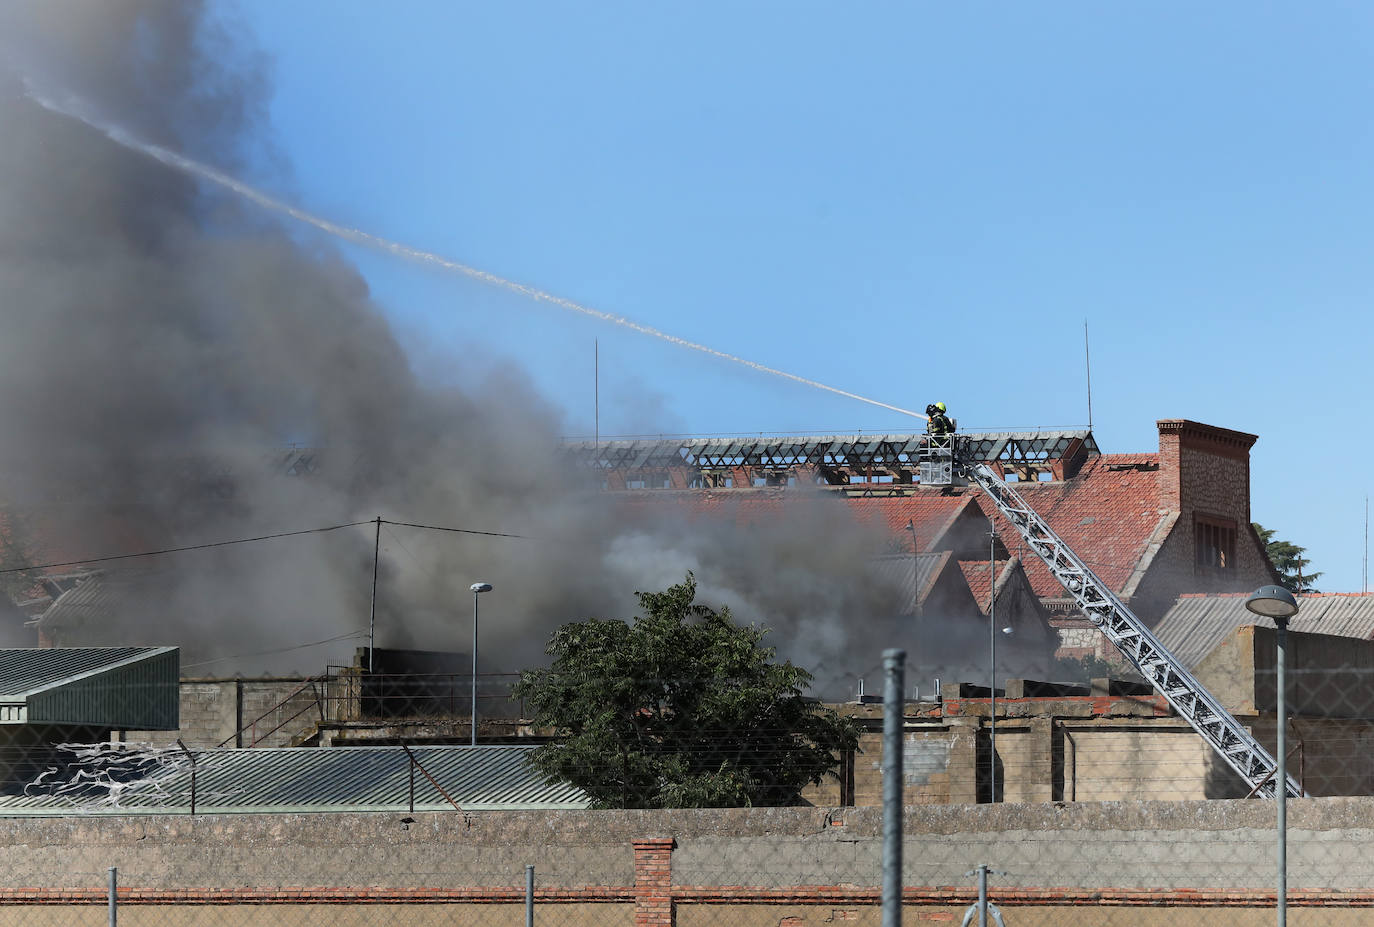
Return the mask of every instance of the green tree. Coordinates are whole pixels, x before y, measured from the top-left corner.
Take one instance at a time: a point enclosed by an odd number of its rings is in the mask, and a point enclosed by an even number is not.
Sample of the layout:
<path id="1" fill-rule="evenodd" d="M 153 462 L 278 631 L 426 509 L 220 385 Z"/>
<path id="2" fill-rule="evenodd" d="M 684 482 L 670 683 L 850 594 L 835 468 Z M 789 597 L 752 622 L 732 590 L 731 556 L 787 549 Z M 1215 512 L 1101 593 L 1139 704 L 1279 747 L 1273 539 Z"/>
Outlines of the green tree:
<path id="1" fill-rule="evenodd" d="M 1268 558 L 1279 574 L 1281 584 L 1292 592 L 1314 593 L 1318 591 L 1313 584 L 1323 573 L 1306 571 L 1311 562 L 1302 556 L 1306 549 L 1286 541 L 1274 540 L 1275 530 L 1265 528 L 1257 522 L 1251 525 L 1264 545 Z"/>
<path id="2" fill-rule="evenodd" d="M 727 607 L 717 611 L 695 602 L 696 582 L 689 572 L 685 582 L 658 593 L 636 593 L 644 614 L 633 621 L 590 619 L 564 625 L 552 635 L 547 651 L 553 658 L 549 669 L 525 671 L 516 689 L 537 723 L 558 729 L 561 738 L 534 751 L 532 762 L 550 781 L 567 781 L 585 790 L 597 808 L 778 806 L 797 803 L 804 785 L 836 775 L 838 755 L 858 745 L 854 724 L 802 695 L 812 674 L 788 662 L 774 663 L 775 650 L 761 645 L 767 631 L 734 623 Z"/>

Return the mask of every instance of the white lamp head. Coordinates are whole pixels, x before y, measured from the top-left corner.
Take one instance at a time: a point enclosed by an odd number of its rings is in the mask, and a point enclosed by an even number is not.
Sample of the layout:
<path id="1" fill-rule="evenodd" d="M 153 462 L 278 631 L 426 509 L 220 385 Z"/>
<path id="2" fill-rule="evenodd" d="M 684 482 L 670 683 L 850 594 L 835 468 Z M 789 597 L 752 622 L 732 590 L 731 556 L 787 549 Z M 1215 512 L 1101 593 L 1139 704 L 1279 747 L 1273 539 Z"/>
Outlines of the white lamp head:
<path id="1" fill-rule="evenodd" d="M 1255 614 L 1273 619 L 1287 619 L 1298 612 L 1298 604 L 1292 593 L 1284 587 L 1275 585 L 1268 585 L 1258 589 L 1245 600 L 1245 608 Z"/>

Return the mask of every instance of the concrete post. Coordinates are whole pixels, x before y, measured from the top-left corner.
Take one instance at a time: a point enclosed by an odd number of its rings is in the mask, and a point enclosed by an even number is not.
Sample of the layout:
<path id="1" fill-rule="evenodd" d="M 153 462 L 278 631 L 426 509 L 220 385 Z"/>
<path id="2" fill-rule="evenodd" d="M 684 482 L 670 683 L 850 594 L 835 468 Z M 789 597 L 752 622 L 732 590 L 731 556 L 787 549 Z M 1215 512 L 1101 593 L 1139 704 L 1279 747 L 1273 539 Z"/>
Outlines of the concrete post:
<path id="1" fill-rule="evenodd" d="M 534 901 L 535 867 L 531 864 L 525 865 L 526 881 L 525 908 L 525 927 L 533 927 L 534 921 Z"/>
<path id="2" fill-rule="evenodd" d="M 885 679 L 884 702 L 883 791 L 882 922 L 882 927 L 900 927 L 902 918 L 902 835 L 904 762 L 903 758 L 904 668 L 905 652 L 899 649 L 888 649 L 883 652 Z"/>

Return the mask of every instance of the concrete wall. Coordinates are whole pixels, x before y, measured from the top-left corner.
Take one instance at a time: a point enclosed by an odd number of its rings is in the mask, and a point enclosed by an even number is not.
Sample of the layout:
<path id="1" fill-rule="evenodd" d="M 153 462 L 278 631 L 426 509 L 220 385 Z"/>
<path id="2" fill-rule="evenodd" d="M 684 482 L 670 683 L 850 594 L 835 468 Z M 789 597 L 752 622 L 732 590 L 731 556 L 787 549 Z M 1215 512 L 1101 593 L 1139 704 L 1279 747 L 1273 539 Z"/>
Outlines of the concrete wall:
<path id="1" fill-rule="evenodd" d="M 190 748 L 209 749 L 223 744 L 229 747 L 254 745 L 263 746 L 285 746 L 314 729 L 320 719 L 318 695 L 324 698 L 323 684 L 312 689 L 306 678 L 287 677 L 254 679 L 182 679 L 180 689 L 180 731 L 129 731 L 124 734 L 128 741 L 172 744 L 180 737 Z"/>
<path id="2" fill-rule="evenodd" d="M 713 809 L 675 812 L 501 812 L 394 815 L 91 817 L 0 820 L 0 905 L 18 924 L 73 923 L 75 917 L 99 917 L 109 866 L 118 867 L 124 924 L 202 922 L 221 924 L 357 923 L 519 924 L 525 863 L 536 865 L 538 922 L 568 924 L 787 924 L 792 927 L 841 921 L 877 924 L 881 859 L 881 816 L 876 809 Z M 992 866 L 991 895 L 1013 925 L 1272 924 L 1274 842 L 1272 802 L 1239 800 L 1192 803 L 1141 802 L 914 807 L 905 812 L 904 882 L 907 920 L 916 923 L 957 918 L 975 897 L 971 868 Z M 1374 799 L 1305 799 L 1289 801 L 1289 885 L 1294 907 L 1322 905 L 1321 925 L 1353 924 L 1374 901 Z"/>
<path id="3" fill-rule="evenodd" d="M 1186 722 L 1171 714 L 1161 696 L 1098 695 L 1055 698 L 1018 696 L 1028 683 L 1009 679 L 1006 698 L 999 690 L 996 729 L 997 792 L 999 802 L 1179 801 L 1244 797 L 1250 790 Z M 990 709 L 985 688 L 946 684 L 942 703 L 907 702 L 904 738 L 904 800 L 909 806 L 990 802 Z M 1296 716 L 1289 727 L 1290 770 L 1312 796 L 1374 794 L 1374 720 Z M 816 806 L 880 806 L 882 799 L 882 705 L 837 705 L 861 727 L 860 747 L 846 767 L 845 783 L 830 779 L 803 792 L 803 798 Z M 1271 753 L 1276 749 L 1273 716 L 1251 713 L 1236 716 Z"/>

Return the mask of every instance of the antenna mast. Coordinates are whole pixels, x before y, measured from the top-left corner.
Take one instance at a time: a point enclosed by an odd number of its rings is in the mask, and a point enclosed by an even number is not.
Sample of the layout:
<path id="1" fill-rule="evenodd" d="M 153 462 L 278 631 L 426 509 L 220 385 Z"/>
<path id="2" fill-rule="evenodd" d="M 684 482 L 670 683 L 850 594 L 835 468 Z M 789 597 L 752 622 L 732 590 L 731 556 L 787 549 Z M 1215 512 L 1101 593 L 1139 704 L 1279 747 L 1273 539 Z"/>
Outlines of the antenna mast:
<path id="1" fill-rule="evenodd" d="M 1085 318 L 1084 325 L 1085 347 L 1085 363 L 1087 390 L 1088 430 L 1092 432 L 1092 420 L 1091 381 L 1090 361 L 1088 331 L 1088 323 Z"/>

